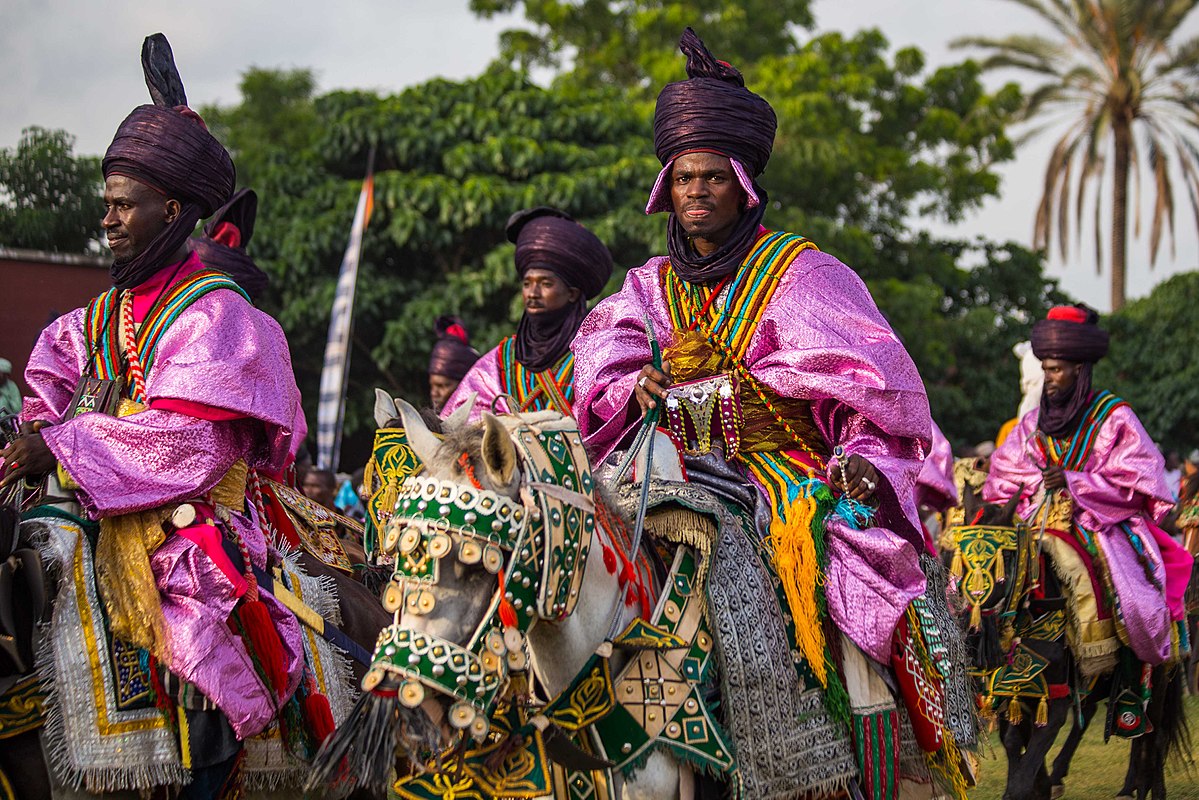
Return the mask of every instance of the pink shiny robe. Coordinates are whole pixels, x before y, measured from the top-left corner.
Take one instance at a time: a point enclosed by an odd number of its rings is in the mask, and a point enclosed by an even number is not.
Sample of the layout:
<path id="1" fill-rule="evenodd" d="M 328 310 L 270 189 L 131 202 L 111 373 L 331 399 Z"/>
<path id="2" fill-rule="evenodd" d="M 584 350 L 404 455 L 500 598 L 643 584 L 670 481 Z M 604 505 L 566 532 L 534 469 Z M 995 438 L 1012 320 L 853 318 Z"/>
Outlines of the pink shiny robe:
<path id="1" fill-rule="evenodd" d="M 500 373 L 500 346 L 496 346 L 480 357 L 467 373 L 446 402 L 439 414 L 443 419 L 465 403 L 472 392 L 477 395 L 469 416 L 469 422 L 476 422 L 484 411 L 491 411 L 493 402 L 506 392 Z M 496 413 L 510 413 L 516 410 L 509 408 L 506 401 L 496 405 Z"/>
<path id="2" fill-rule="evenodd" d="M 1169 658 L 1171 650 L 1171 618 L 1182 619 L 1182 598 L 1190 571 L 1190 555 L 1156 526 L 1173 506 L 1172 495 L 1164 480 L 1164 459 L 1132 410 L 1126 406 L 1115 409 L 1097 432 L 1093 451 L 1083 470 L 1065 472 L 1068 489 L 1074 500 L 1076 522 L 1096 535 L 1108 566 L 1132 649 L 1141 660 L 1155 665 Z M 1035 442 L 1039 409 L 1028 412 L 992 456 L 990 471 L 982 493 L 987 502 L 1002 503 L 1021 493 L 1017 513 L 1026 518 L 1034 511 L 1042 485 L 1043 461 Z M 1158 583 L 1165 586 L 1165 594 L 1152 585 L 1127 535 L 1117 525 L 1125 522 L 1141 538 Z"/>
<path id="3" fill-rule="evenodd" d="M 123 419 L 93 412 L 60 424 L 89 357 L 85 331 L 85 308 L 61 316 L 43 331 L 29 359 L 25 377 L 33 392 L 24 405 L 22 421 L 45 420 L 55 424 L 42 430 L 44 440 L 68 474 L 79 484 L 78 499 L 92 520 L 196 499 L 215 486 L 238 458 L 260 469 L 278 469 L 306 431 L 286 340 L 278 324 L 232 291 L 216 290 L 199 299 L 176 319 L 160 340 L 156 359 L 145 379 L 151 408 Z M 226 623 L 246 584 L 228 575 L 218 544 L 210 557 L 200 542 L 212 549 L 213 533 L 200 524 L 171 537 L 150 557 L 168 629 L 171 658 L 168 668 L 196 686 L 226 714 L 239 738 L 259 734 L 275 715 L 276 702 L 258 678 L 246 648 Z M 295 617 L 264 591 L 263 596 L 287 651 L 290 697 L 302 675 L 302 640 Z M 235 513 L 231 520 L 258 568 L 265 568 L 268 544 L 252 518 Z M 148 310 L 143 296 L 157 295 L 172 264 L 135 290 L 135 309 Z M 203 267 L 194 252 L 172 276 L 175 281 Z"/>
<path id="4" fill-rule="evenodd" d="M 932 427 L 932 442 L 931 449 L 924 461 L 916 480 L 916 501 L 918 506 L 924 506 L 942 512 L 959 503 L 959 497 L 953 476 L 954 460 L 951 444 L 934 421 Z"/>
<path id="5" fill-rule="evenodd" d="M 868 459 L 880 473 L 878 527 L 855 531 L 837 519 L 829 522 L 825 591 L 833 623 L 873 658 L 887 664 L 895 625 L 912 599 L 924 592 L 924 578 L 917 559 L 922 538 L 914 498 L 915 481 L 929 440 L 931 420 L 923 383 L 912 361 L 876 307 L 865 286 L 853 271 L 823 251 L 801 250 L 784 275 L 751 340 L 744 360 L 753 376 L 782 396 L 809 400 L 816 424 L 830 449 L 837 444 Z M 586 318 L 572 346 L 575 356 L 575 416 L 593 458 L 602 459 L 627 441 L 641 418 L 633 392 L 638 371 L 652 360 L 643 320 L 647 314 L 664 349 L 674 334 L 659 275 L 666 258 L 658 257 L 629 272 L 620 292 L 602 301 Z"/>

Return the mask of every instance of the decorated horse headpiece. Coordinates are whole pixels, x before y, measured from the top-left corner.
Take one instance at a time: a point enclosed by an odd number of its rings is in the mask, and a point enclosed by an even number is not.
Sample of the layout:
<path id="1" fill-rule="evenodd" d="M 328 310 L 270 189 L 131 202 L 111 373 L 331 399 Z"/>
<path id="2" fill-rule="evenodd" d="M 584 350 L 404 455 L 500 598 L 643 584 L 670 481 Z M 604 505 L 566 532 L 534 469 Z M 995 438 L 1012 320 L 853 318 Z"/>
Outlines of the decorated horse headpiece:
<path id="1" fill-rule="evenodd" d="M 522 420 L 508 429 L 523 475 L 519 501 L 484 488 L 418 475 L 407 477 L 400 487 L 395 510 L 382 535 L 381 551 L 396 558 L 393 577 L 384 594 L 384 606 L 396 614 L 396 622 L 382 631 L 363 688 L 371 691 L 388 674 L 399 681 L 398 700 L 411 709 L 421 704 L 429 691 L 452 698 L 449 724 L 481 741 L 488 734 L 490 715 L 515 674 L 528 669 L 527 632 L 536 620 L 561 620 L 574 611 L 595 522 L 594 483 L 579 431 L 568 423 L 542 427 Z M 467 642 L 459 644 L 400 625 L 400 612 L 425 616 L 433 611 L 436 599 L 430 589 L 439 582 L 442 560 L 453 557 L 467 566 L 479 565 L 497 578 L 497 589 L 482 619 Z"/>

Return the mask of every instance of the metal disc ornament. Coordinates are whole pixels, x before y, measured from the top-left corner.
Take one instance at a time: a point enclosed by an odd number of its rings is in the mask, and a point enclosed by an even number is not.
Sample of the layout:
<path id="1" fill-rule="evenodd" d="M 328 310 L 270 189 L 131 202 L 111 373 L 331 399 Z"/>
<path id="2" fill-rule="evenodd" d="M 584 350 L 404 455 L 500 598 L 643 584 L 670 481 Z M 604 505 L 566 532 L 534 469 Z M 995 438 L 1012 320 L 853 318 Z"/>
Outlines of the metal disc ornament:
<path id="1" fill-rule="evenodd" d="M 407 554 L 413 551 L 418 545 L 422 538 L 421 532 L 414 527 L 407 527 L 399 538 L 399 552 L 402 554 Z"/>
<path id="2" fill-rule="evenodd" d="M 418 682 L 412 681 L 407 681 L 402 684 L 398 693 L 398 697 L 401 703 L 408 708 L 415 708 L 421 704 L 425 698 L 425 690 L 423 685 Z"/>
<path id="3" fill-rule="evenodd" d="M 486 545 L 483 550 L 483 556 L 482 560 L 485 569 L 492 574 L 498 574 L 503 567 L 503 553 L 499 548 L 491 545 Z"/>
<path id="4" fill-rule="evenodd" d="M 452 548 L 452 541 L 449 535 L 442 533 L 436 533 L 430 540 L 428 548 L 428 552 L 433 558 L 440 559 L 449 553 Z"/>

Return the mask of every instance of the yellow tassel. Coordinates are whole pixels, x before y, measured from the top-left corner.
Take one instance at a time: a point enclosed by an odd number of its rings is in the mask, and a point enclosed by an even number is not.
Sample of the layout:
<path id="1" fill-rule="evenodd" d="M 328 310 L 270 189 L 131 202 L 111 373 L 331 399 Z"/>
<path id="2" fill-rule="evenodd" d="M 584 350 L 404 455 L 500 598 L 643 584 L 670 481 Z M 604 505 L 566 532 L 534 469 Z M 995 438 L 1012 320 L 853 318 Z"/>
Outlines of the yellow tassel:
<path id="1" fill-rule="evenodd" d="M 970 625 L 971 629 L 977 630 L 981 625 L 981 605 L 977 604 L 974 604 L 971 609 Z"/>
<path id="2" fill-rule="evenodd" d="M 377 507 L 379 511 L 389 515 L 394 512 L 397 504 L 398 496 L 398 483 L 397 479 L 394 475 L 389 477 L 381 492 L 380 500 Z"/>
<path id="3" fill-rule="evenodd" d="M 990 716 L 994 713 L 994 700 L 993 695 L 988 694 L 983 696 L 980 708 L 980 715 L 985 717 Z"/>
<path id="4" fill-rule="evenodd" d="M 1042 696 L 1039 702 L 1035 718 L 1035 725 L 1038 727 L 1045 727 L 1048 723 L 1048 708 L 1047 697 Z"/>
<path id="5" fill-rule="evenodd" d="M 1008 711 L 1008 719 L 1011 724 L 1016 725 L 1020 725 L 1023 720 L 1021 703 L 1018 698 L 1013 697 L 1009 702 Z"/>
<path id="6" fill-rule="evenodd" d="M 995 566 L 993 572 L 995 583 L 1001 583 L 1006 580 L 1003 553 L 1001 550 L 996 556 L 994 562 Z"/>
<path id="7" fill-rule="evenodd" d="M 817 508 L 816 500 L 809 496 L 801 496 L 787 508 L 785 516 L 772 522 L 770 539 L 772 547 L 775 571 L 782 584 L 794 625 L 797 643 L 810 668 L 822 685 L 827 688 L 827 677 L 824 658 L 825 640 L 816 605 L 816 585 L 821 576 L 811 529 Z"/>
<path id="8" fill-rule="evenodd" d="M 955 549 L 951 566 L 951 573 L 956 577 L 960 579 L 964 573 L 964 563 L 960 549 Z"/>

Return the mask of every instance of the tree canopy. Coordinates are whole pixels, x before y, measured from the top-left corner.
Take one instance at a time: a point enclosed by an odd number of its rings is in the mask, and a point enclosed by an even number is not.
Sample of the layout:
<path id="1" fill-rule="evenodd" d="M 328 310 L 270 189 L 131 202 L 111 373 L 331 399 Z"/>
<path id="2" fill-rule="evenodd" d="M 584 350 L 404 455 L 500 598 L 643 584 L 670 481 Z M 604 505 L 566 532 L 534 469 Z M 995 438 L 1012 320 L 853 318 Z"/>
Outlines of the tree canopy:
<path id="1" fill-rule="evenodd" d="M 0 245 L 68 253 L 84 253 L 102 232 L 100 223 L 104 212 L 99 158 L 73 155 L 74 137 L 64 131 L 30 127 L 24 130 L 16 148 L 0 150 Z"/>
<path id="2" fill-rule="evenodd" d="M 1132 302 L 1106 319 L 1103 325 L 1112 333 L 1109 355 L 1097 364 L 1095 376 L 1095 386 L 1109 389 L 1129 401 L 1150 435 L 1161 444 L 1186 452 L 1199 446 L 1199 362 L 1194 358 L 1199 349 L 1199 272 L 1190 272 L 1174 276 L 1158 285 L 1149 296 Z"/>

